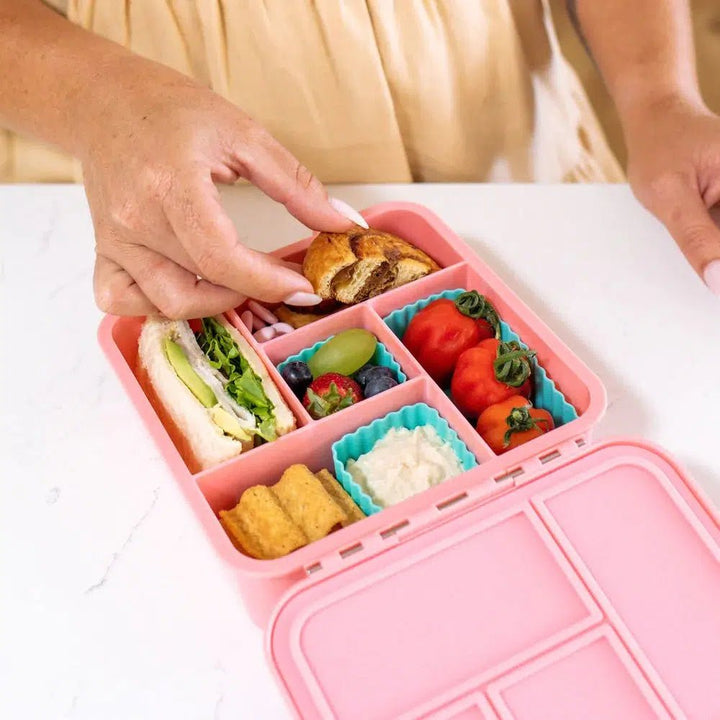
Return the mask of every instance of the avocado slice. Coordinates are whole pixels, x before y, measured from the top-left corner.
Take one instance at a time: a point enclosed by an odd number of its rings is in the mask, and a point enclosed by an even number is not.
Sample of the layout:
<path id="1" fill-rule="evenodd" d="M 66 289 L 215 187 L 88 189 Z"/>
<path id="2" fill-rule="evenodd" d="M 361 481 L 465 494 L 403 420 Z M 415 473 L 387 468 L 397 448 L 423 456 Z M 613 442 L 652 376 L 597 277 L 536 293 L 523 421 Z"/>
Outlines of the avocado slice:
<path id="1" fill-rule="evenodd" d="M 252 439 L 252 436 L 247 430 L 241 426 L 236 417 L 219 405 L 217 405 L 210 410 L 211 420 L 226 434 L 231 436 L 243 442 L 246 442 Z"/>
<path id="2" fill-rule="evenodd" d="M 199 401 L 207 408 L 211 408 L 217 404 L 217 399 L 211 388 L 207 385 L 191 366 L 181 346 L 170 338 L 168 336 L 164 341 L 164 349 L 168 360 L 179 378 Z"/>

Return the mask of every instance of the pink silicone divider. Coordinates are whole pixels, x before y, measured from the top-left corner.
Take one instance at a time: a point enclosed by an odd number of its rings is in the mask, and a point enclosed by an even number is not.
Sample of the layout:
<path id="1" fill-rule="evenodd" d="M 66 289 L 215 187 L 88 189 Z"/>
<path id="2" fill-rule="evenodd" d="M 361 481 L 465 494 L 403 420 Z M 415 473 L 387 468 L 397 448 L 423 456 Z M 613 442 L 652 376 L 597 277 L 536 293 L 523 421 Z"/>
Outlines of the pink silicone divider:
<path id="1" fill-rule="evenodd" d="M 501 720 L 533 720 L 538 718 L 538 710 L 542 709 L 542 716 L 556 720 L 606 720 L 610 718 L 626 718 L 636 720 L 670 719 L 670 716 L 645 678 L 610 627 L 603 625 L 566 644 L 554 651 L 491 684 L 487 691 Z"/>

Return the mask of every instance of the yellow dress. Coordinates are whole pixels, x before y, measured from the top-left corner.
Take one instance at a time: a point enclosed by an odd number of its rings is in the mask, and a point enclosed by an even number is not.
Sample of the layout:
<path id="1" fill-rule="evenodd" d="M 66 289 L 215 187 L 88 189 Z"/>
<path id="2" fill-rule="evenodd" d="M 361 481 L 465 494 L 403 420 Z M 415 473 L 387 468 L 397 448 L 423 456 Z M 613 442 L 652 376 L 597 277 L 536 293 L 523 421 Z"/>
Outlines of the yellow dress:
<path id="1" fill-rule="evenodd" d="M 273 134 L 324 182 L 620 181 L 623 177 L 575 74 L 560 53 L 545 0 L 71 0 L 54 0 L 73 22 L 194 77 L 237 104 Z M 8 179 L 19 181 L 69 181 L 81 179 L 78 162 L 7 132 L 0 141 L 0 163 Z"/>

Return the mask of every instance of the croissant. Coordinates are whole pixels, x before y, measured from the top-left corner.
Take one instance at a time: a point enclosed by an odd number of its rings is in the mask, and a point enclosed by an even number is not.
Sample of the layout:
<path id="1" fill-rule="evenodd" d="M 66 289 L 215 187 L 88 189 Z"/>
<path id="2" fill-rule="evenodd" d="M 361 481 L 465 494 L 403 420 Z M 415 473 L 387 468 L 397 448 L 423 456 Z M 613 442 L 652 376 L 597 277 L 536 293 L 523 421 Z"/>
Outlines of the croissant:
<path id="1" fill-rule="evenodd" d="M 409 243 L 391 234 L 374 229 L 366 230 L 358 228 L 344 233 L 320 233 L 314 238 L 307 251 L 303 265 L 303 273 L 312 284 L 316 293 L 322 298 L 335 300 L 345 304 L 355 304 L 386 291 L 413 281 L 439 269 L 437 263 L 425 253 Z"/>

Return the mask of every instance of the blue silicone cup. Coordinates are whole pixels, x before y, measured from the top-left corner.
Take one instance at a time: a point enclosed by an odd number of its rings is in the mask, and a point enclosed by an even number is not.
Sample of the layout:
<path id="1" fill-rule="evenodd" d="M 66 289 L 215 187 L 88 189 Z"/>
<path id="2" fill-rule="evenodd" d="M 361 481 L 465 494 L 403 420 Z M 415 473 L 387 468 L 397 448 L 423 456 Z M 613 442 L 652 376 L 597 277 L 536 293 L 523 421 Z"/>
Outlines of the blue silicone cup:
<path id="1" fill-rule="evenodd" d="M 538 363 L 534 361 L 534 387 L 532 401 L 535 407 L 547 410 L 553 418 L 554 422 L 558 427 L 571 421 L 577 419 L 578 415 L 574 407 L 567 401 L 562 393 L 548 376 L 545 370 Z M 412 318 L 421 310 L 434 301 L 443 298 L 453 300 L 465 290 L 461 288 L 435 294 L 392 312 L 383 319 L 386 324 L 398 338 L 402 338 Z M 500 320 L 502 341 L 518 341 L 523 348 L 528 348 L 506 322 Z"/>
<path id="2" fill-rule="evenodd" d="M 352 477 L 346 469 L 346 463 L 351 459 L 357 460 L 360 456 L 371 450 L 379 439 L 385 436 L 390 429 L 403 427 L 411 430 L 420 426 L 429 425 L 435 429 L 441 439 L 449 443 L 459 460 L 464 472 L 477 466 L 477 460 L 443 417 L 433 408 L 424 403 L 417 403 L 402 408 L 374 421 L 343 437 L 332 445 L 332 453 L 336 478 L 360 508 L 367 515 L 374 514 L 382 510 Z"/>
<path id="3" fill-rule="evenodd" d="M 374 353 L 369 362 L 372 364 L 389 368 L 393 373 L 399 383 L 405 382 L 407 377 L 400 366 L 387 349 L 382 343 L 378 342 Z M 324 340 L 320 341 L 296 354 L 289 357 L 277 366 L 279 373 L 289 362 L 300 361 L 307 363 L 312 356 L 318 351 L 320 347 L 335 336 L 330 336 Z"/>

